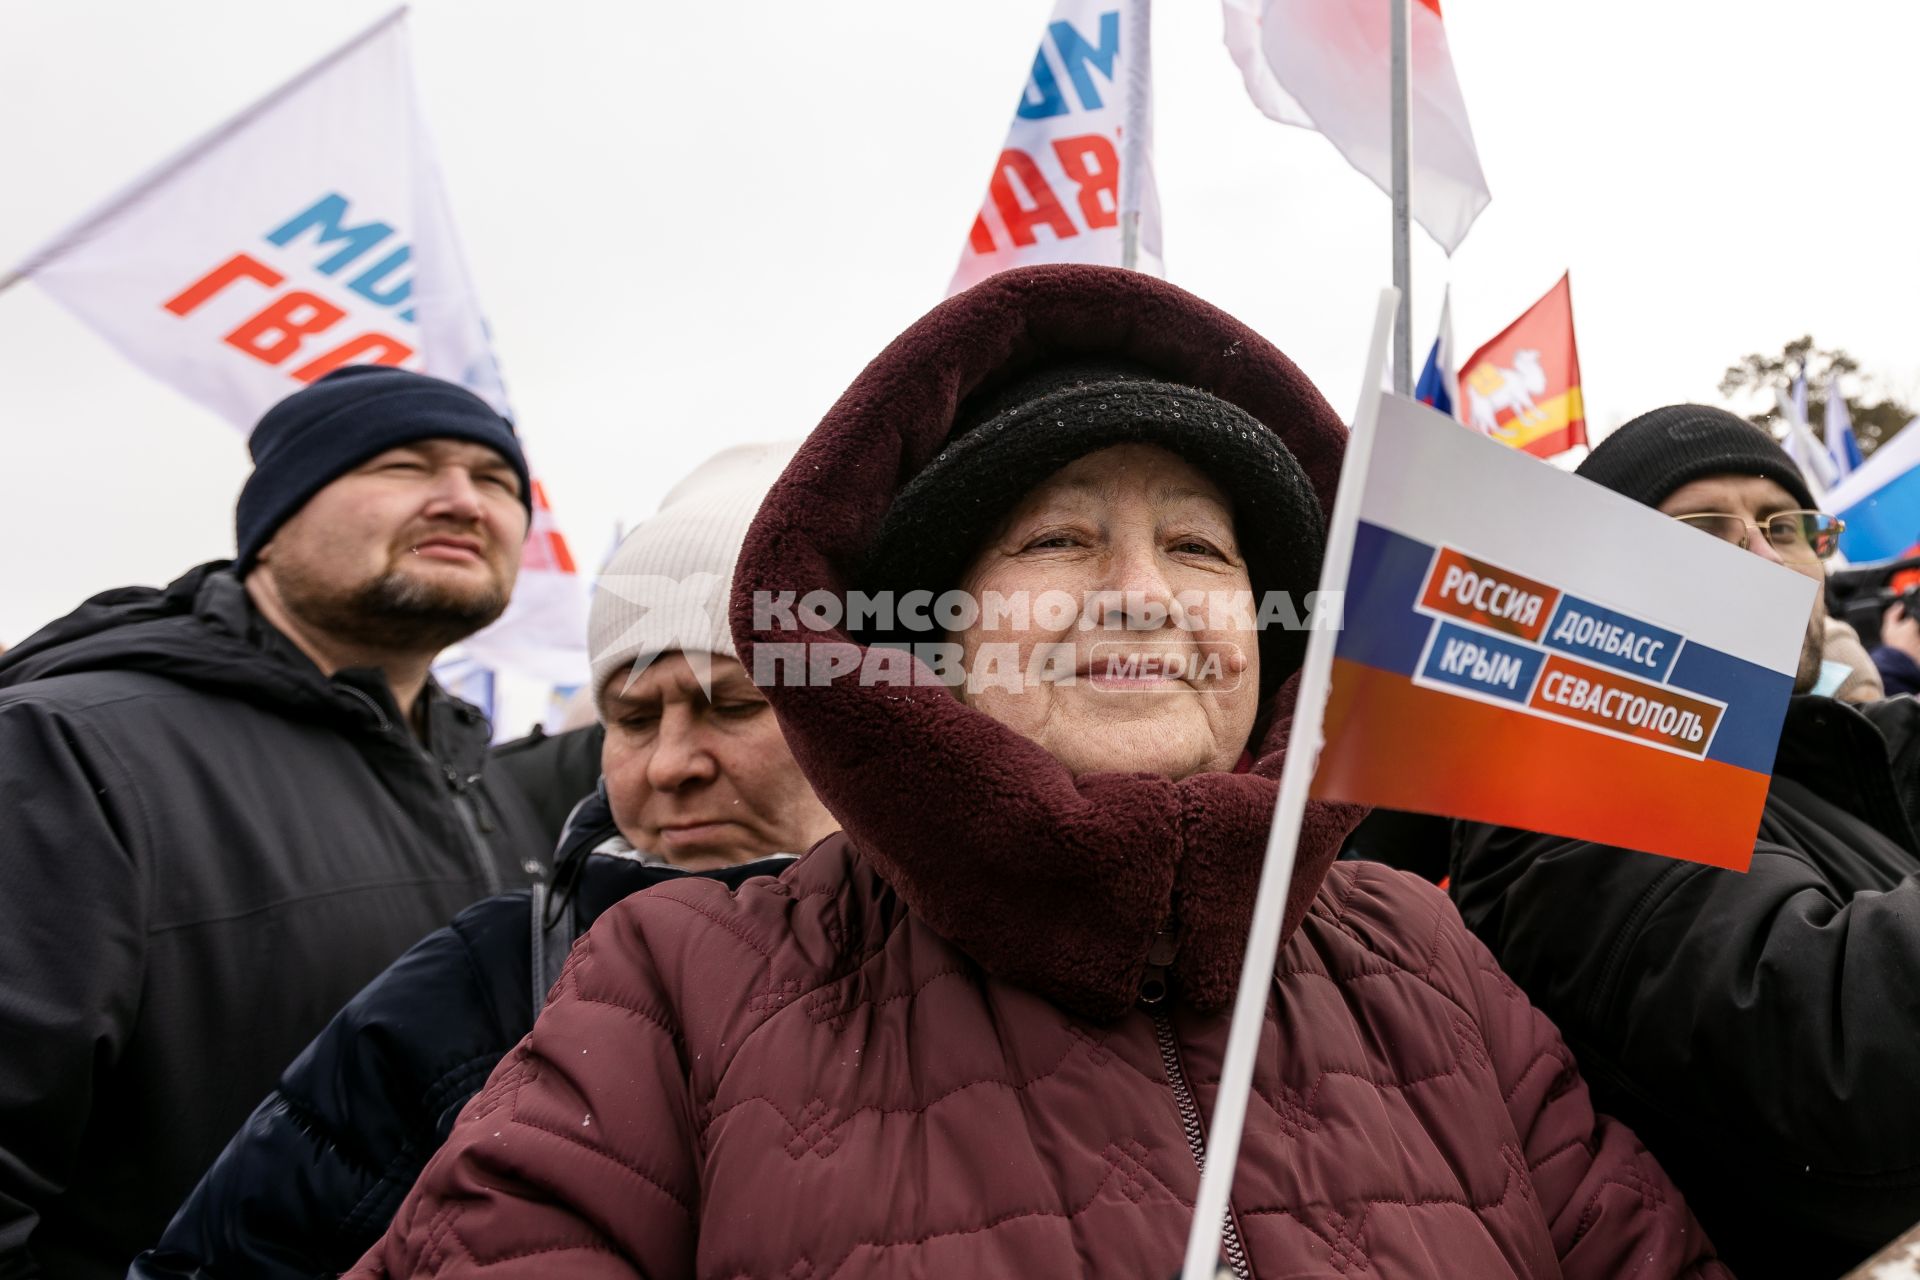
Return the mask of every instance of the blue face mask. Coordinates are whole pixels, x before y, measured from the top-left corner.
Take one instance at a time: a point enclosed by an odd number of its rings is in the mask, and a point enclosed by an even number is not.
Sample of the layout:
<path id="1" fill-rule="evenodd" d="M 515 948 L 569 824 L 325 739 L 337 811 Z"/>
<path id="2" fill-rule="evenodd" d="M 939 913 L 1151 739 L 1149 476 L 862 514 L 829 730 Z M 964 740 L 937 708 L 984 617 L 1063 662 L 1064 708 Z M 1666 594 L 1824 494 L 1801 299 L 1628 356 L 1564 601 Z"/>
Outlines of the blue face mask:
<path id="1" fill-rule="evenodd" d="M 1832 697 L 1852 672 L 1850 667 L 1844 663 L 1823 659 L 1819 678 L 1811 693 L 1815 695 Z"/>

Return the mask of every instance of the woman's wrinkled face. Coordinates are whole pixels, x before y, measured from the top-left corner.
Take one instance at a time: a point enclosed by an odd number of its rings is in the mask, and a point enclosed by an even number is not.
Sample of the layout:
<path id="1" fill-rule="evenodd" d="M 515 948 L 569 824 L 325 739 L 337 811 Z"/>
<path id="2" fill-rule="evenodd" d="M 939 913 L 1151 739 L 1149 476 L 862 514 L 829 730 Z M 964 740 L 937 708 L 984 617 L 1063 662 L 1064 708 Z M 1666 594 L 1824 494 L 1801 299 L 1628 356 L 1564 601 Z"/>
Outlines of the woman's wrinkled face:
<path id="1" fill-rule="evenodd" d="M 1125 444 L 1084 456 L 1047 478 L 993 531 L 963 577 L 961 588 L 980 599 L 1048 601 L 1051 606 L 985 616 L 956 636 L 971 678 L 958 691 L 963 700 L 1043 746 L 1076 776 L 1097 772 L 1151 772 L 1178 779 L 1200 771 L 1232 769 L 1248 742 L 1258 710 L 1259 668 L 1252 607 L 1224 608 L 1222 600 L 1250 601 L 1250 582 L 1227 498 L 1207 477 L 1170 452 L 1151 445 Z M 987 649 L 1003 645 L 997 663 Z"/>
<path id="2" fill-rule="evenodd" d="M 624 668 L 607 681 L 600 706 L 606 729 L 601 766 L 616 826 L 635 848 L 660 855 L 680 870 L 707 871 L 783 853 L 801 854 L 839 825 L 818 801 L 786 744 L 770 705 L 737 660 L 720 654 L 709 655 L 709 680 L 705 685 L 682 652 L 658 656 L 637 678 Z"/>

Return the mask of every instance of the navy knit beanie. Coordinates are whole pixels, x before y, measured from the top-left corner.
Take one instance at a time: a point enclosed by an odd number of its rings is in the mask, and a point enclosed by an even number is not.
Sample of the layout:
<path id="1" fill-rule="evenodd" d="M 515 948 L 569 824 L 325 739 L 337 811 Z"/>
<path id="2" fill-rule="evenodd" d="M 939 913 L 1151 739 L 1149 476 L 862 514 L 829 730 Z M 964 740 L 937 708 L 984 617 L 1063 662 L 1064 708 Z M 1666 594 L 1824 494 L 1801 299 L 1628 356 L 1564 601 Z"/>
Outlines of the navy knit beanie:
<path id="1" fill-rule="evenodd" d="M 1575 473 L 1653 508 L 1690 481 L 1716 475 L 1753 475 L 1779 484 L 1806 510 L 1816 505 L 1801 473 L 1783 449 L 1760 429 L 1726 410 L 1701 405 L 1684 404 L 1661 407 L 1634 418 L 1603 439 L 1576 469 Z"/>
<path id="2" fill-rule="evenodd" d="M 510 464 L 519 478 L 521 501 L 531 514 L 532 490 L 527 466 L 512 425 L 472 392 L 444 380 L 401 369 L 375 365 L 356 365 L 337 370 L 279 402 L 262 417 L 248 440 L 256 468 L 244 484 L 236 508 L 237 571 L 244 576 L 277 529 L 321 489 L 356 466 L 389 449 L 423 439 L 449 439 L 472 442 L 494 450 Z"/>

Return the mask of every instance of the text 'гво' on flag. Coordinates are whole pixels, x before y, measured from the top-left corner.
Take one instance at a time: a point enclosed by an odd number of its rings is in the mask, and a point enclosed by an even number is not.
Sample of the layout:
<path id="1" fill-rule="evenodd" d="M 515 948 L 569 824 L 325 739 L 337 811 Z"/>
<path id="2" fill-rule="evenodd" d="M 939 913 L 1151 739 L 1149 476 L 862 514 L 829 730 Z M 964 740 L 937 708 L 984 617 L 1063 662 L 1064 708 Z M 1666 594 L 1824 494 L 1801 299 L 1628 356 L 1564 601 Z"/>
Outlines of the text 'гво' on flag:
<path id="1" fill-rule="evenodd" d="M 415 98 L 403 10 L 393 13 L 159 166 L 28 258 L 17 271 L 88 324 L 132 362 L 244 431 L 283 397 L 344 364 L 377 363 L 416 369 L 464 385 L 505 413 L 509 410 L 478 300 L 457 240 L 443 181 Z M 584 593 L 541 486 L 536 486 L 534 523 L 512 604 L 501 620 L 466 643 L 468 655 L 544 680 L 574 684 L 584 677 Z"/>

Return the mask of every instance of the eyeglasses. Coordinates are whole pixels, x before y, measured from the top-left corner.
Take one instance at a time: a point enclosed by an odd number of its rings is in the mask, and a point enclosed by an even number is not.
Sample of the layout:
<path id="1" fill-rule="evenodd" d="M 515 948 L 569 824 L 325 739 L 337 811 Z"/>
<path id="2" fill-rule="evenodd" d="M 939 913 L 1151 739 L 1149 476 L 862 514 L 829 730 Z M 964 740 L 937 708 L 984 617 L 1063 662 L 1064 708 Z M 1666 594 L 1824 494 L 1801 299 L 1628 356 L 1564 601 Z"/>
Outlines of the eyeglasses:
<path id="1" fill-rule="evenodd" d="M 1782 560 L 1825 560 L 1836 550 L 1846 524 L 1838 518 L 1813 510 L 1791 510 L 1775 513 L 1758 524 L 1735 514 L 1711 512 L 1678 516 L 1679 520 L 1745 550 L 1750 546 L 1749 531 L 1759 532 Z"/>

